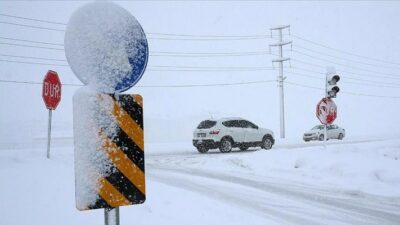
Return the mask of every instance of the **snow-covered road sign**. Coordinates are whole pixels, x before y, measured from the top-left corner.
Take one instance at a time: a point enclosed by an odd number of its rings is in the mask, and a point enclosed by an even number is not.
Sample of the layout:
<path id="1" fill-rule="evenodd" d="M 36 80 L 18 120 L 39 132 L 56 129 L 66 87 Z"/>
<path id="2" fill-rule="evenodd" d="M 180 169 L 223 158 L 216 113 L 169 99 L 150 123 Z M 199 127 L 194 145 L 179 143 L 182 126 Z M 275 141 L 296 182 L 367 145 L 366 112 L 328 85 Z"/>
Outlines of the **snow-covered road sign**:
<path id="1" fill-rule="evenodd" d="M 46 74 L 44 80 L 43 79 L 42 97 L 44 101 L 47 108 L 51 110 L 55 110 L 59 103 L 61 99 L 61 83 L 59 78 L 57 72 L 49 70 Z"/>
<path id="2" fill-rule="evenodd" d="M 76 201 L 78 210 L 83 210 L 103 208 L 114 208 L 120 206 L 136 204 L 142 204 L 145 200 L 145 179 L 144 154 L 143 109 L 143 101 L 141 95 L 132 95 L 102 94 L 88 91 L 83 88 L 74 95 L 74 121 L 75 155 Z"/>
<path id="3" fill-rule="evenodd" d="M 317 104 L 316 111 L 316 115 L 322 124 L 328 125 L 333 123 L 337 116 L 337 107 L 335 103 L 332 99 L 325 97 Z"/>
<path id="4" fill-rule="evenodd" d="M 100 92 L 107 93 L 122 92 L 127 90 L 136 84 L 141 78 L 146 68 L 149 55 L 148 44 L 146 36 L 140 24 L 130 12 L 123 8 L 113 3 L 100 1 L 87 4 L 78 9 L 71 17 L 66 29 L 64 41 L 66 58 L 72 70 L 82 83 L 91 86 Z"/>

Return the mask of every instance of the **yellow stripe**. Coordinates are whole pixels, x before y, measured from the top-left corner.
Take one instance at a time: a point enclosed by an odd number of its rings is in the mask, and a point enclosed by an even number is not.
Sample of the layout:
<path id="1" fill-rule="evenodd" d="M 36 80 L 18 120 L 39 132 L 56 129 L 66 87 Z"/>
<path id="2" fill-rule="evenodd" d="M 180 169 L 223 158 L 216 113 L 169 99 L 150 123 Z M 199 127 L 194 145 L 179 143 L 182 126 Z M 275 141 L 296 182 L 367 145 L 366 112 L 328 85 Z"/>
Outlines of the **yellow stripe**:
<path id="1" fill-rule="evenodd" d="M 133 95 L 133 98 L 135 102 L 143 108 L 143 99 L 141 95 Z"/>
<path id="2" fill-rule="evenodd" d="M 115 101 L 112 102 L 114 102 L 113 113 L 117 121 L 118 126 L 127 134 L 142 151 L 144 150 L 144 136 L 142 128 L 129 116 L 127 112 L 123 110 L 121 106 Z"/>
<path id="3" fill-rule="evenodd" d="M 124 176 L 128 178 L 144 195 L 145 193 L 145 176 L 143 172 L 130 160 L 116 144 L 105 136 L 106 135 L 102 135 L 102 138 L 104 138 L 103 149 L 107 151 L 108 157 L 112 162 Z"/>
<path id="4" fill-rule="evenodd" d="M 113 187 L 113 185 L 108 182 L 105 178 L 101 178 L 100 182 L 101 186 L 101 187 L 98 193 L 110 206 L 115 207 L 132 204 L 118 191 L 118 190 Z"/>

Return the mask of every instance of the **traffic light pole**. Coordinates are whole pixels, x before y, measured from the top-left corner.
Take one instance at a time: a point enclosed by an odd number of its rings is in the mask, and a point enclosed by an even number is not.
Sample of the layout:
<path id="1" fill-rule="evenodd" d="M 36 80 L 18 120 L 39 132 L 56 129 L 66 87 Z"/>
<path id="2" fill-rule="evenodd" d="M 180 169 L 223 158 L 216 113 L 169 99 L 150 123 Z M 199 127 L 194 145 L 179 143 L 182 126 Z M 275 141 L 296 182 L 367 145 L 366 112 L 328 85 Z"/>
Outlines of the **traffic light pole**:
<path id="1" fill-rule="evenodd" d="M 279 42 L 274 44 L 271 44 L 270 47 L 278 47 L 279 51 L 279 58 L 272 60 L 273 63 L 278 61 L 279 65 L 279 69 L 278 84 L 279 89 L 280 105 L 280 138 L 285 138 L 285 128 L 284 107 L 284 81 L 285 77 L 283 75 L 283 62 L 291 59 L 289 58 L 283 58 L 283 51 L 282 47 L 285 45 L 290 44 L 293 42 L 291 41 L 283 41 L 282 32 L 283 29 L 289 29 L 291 25 L 287 25 L 285 26 L 281 26 L 273 28 L 270 29 L 272 35 L 272 31 L 277 30 L 279 33 Z"/>

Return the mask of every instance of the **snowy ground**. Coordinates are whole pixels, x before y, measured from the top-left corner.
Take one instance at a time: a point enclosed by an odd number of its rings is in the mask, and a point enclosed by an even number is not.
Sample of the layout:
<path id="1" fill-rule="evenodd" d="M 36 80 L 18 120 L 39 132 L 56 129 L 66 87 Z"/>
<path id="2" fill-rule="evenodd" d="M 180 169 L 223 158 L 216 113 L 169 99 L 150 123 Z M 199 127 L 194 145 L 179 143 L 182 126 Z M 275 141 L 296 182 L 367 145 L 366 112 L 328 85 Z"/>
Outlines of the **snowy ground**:
<path id="1" fill-rule="evenodd" d="M 400 224 L 400 153 L 400 139 L 372 140 L 365 139 L 342 141 L 329 141 L 325 149 L 320 142 L 309 143 L 280 142 L 270 151 L 253 149 L 243 152 L 237 151 L 227 154 L 211 151 L 206 154 L 199 154 L 189 143 L 175 144 L 147 144 L 146 151 L 147 198 L 145 204 L 121 208 L 121 224 L 250 224 L 330 224 L 377 224 Z M 29 224 L 34 225 L 56 225 L 104 224 L 103 210 L 79 212 L 75 207 L 73 156 L 73 146 L 64 141 L 53 144 L 51 160 L 45 158 L 45 149 L 41 147 L 1 149 L 0 154 L 0 177 L 3 182 L 0 193 L 0 210 L 2 217 L 0 224 L 11 225 Z"/>

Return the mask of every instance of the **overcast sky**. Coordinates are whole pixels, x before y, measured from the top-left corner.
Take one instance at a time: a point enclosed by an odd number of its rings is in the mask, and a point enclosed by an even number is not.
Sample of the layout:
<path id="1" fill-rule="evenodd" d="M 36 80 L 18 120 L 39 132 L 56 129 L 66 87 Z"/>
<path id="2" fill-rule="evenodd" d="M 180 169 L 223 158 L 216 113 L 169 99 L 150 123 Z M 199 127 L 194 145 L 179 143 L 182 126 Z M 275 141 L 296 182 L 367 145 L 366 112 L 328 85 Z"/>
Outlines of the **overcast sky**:
<path id="1" fill-rule="evenodd" d="M 341 2 L 287 2 L 257 1 L 253 2 L 223 1 L 198 2 L 194 1 L 144 1 L 132 2 L 116 2 L 134 15 L 141 24 L 148 37 L 150 53 L 148 68 L 138 86 L 169 85 L 228 84 L 275 80 L 278 70 L 222 71 L 215 72 L 213 67 L 272 67 L 271 61 L 275 56 L 268 54 L 239 56 L 195 57 L 160 56 L 161 52 L 208 53 L 235 53 L 269 51 L 268 45 L 277 41 L 273 38 L 265 37 L 255 39 L 237 38 L 233 40 L 222 36 L 261 36 L 270 34 L 269 28 L 279 25 L 291 25 L 290 35 L 285 31 L 284 39 L 293 41 L 292 52 L 290 46 L 285 48 L 284 55 L 292 58 L 291 63 L 285 63 L 286 76 L 285 97 L 288 137 L 300 138 L 303 132 L 319 122 L 315 117 L 315 106 L 324 93 L 316 88 L 323 88 L 325 67 L 333 65 L 342 76 L 340 87 L 342 91 L 335 100 L 339 108 L 337 123 L 346 128 L 351 135 L 360 136 L 375 133 L 400 135 L 400 117 L 396 114 L 400 107 L 400 48 L 399 41 L 400 2 Z M 72 135 L 72 95 L 78 87 L 67 84 L 80 84 L 67 65 L 63 49 L 65 25 L 74 11 L 87 2 L 82 1 L 42 2 L 0 1 L 0 99 L 2 106 L 0 113 L 0 142 L 18 141 L 22 138 L 33 138 L 44 135 L 47 128 L 47 110 L 41 100 L 41 84 L 10 83 L 6 81 L 42 82 L 45 73 L 50 69 L 58 72 L 63 83 L 63 97 L 58 109 L 53 114 L 53 122 L 60 135 Z M 202 87 L 135 87 L 127 92 L 143 94 L 145 104 L 145 116 L 149 132 L 156 137 L 158 125 L 166 130 L 186 133 L 205 117 L 242 116 L 279 134 L 279 112 L 278 89 L 275 82 L 266 83 Z M 177 69 L 184 67 L 200 67 L 207 71 L 158 71 L 167 66 Z M 11 16 L 58 22 L 63 24 L 46 23 L 33 20 L 21 19 Z M 37 60 L 23 57 L 49 58 L 58 60 Z M 14 44 L 46 47 L 42 48 L 18 46 Z M 49 65 L 27 64 L 26 62 L 53 64 Z M 42 44 L 33 42 L 45 42 L 53 44 Z M 205 39 L 202 35 L 211 36 Z M 273 55 L 277 49 L 272 49 Z"/>

